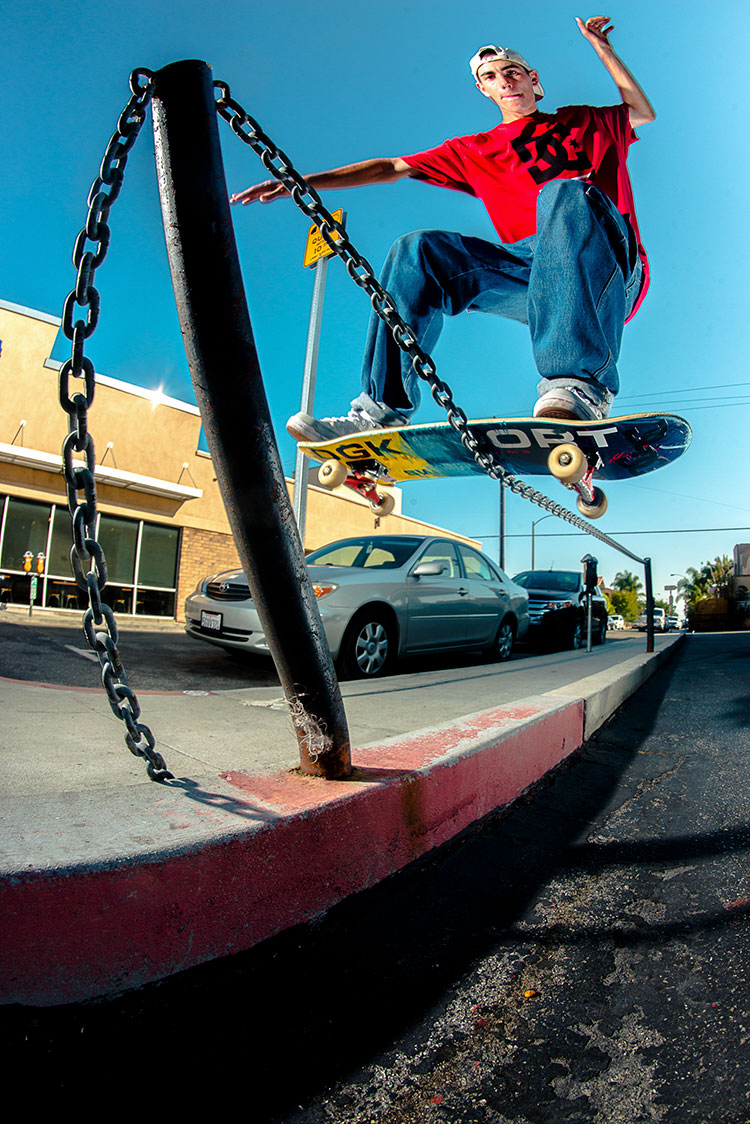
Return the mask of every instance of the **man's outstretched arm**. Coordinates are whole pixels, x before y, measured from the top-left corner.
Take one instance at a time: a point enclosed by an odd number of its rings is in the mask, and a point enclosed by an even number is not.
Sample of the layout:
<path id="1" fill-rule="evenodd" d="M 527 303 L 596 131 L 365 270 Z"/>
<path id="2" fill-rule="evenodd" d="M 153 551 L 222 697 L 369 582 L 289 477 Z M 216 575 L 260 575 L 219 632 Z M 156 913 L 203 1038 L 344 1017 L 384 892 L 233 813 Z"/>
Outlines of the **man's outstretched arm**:
<path id="1" fill-rule="evenodd" d="M 655 112 L 642 88 L 622 61 L 616 54 L 609 42 L 609 36 L 614 29 L 608 16 L 594 16 L 584 21 L 576 16 L 576 21 L 583 36 L 592 46 L 615 82 L 617 86 L 624 104 L 628 107 L 630 123 L 634 128 L 655 120 Z"/>
<path id="2" fill-rule="evenodd" d="M 308 184 L 316 190 L 329 190 L 395 182 L 406 176 L 415 175 L 413 170 L 404 160 L 398 158 L 377 158 L 363 161 L 305 177 Z M 232 195 L 231 202 L 245 205 L 257 201 L 265 203 L 290 195 L 287 189 L 273 178 Z"/>

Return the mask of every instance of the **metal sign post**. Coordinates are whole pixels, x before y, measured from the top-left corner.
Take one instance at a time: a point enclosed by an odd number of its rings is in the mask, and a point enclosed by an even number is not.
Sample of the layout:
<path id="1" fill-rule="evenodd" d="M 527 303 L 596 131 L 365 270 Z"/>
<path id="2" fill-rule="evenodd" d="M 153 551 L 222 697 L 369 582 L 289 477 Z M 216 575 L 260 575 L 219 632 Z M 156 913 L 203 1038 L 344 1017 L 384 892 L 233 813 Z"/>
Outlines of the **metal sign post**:
<path id="1" fill-rule="evenodd" d="M 669 593 L 669 612 L 671 616 L 674 612 L 674 599 L 673 594 L 677 587 L 677 586 L 673 584 L 669 584 L 664 586 L 664 590 Z"/>
<path id="2" fill-rule="evenodd" d="M 304 267 L 314 266 L 315 274 L 306 347 L 300 411 L 313 415 L 317 368 L 328 260 L 335 252 L 323 240 L 318 227 L 314 225 L 309 229 L 303 262 Z M 303 548 L 305 539 L 308 480 L 308 458 L 298 449 L 296 454 L 294 484 L 293 510 Z M 341 224 L 345 226 L 345 216 L 342 209 L 332 213 Z"/>
<path id="3" fill-rule="evenodd" d="M 499 489 L 499 542 L 498 561 L 501 569 L 505 571 L 506 563 L 506 551 L 505 547 L 506 541 L 505 531 L 506 525 L 505 494 L 505 489 L 501 482 Z"/>
<path id="4" fill-rule="evenodd" d="M 647 626 L 647 644 L 646 649 L 647 653 L 652 653 L 654 649 L 654 603 L 651 558 L 643 558 L 645 574 L 646 602 Z"/>

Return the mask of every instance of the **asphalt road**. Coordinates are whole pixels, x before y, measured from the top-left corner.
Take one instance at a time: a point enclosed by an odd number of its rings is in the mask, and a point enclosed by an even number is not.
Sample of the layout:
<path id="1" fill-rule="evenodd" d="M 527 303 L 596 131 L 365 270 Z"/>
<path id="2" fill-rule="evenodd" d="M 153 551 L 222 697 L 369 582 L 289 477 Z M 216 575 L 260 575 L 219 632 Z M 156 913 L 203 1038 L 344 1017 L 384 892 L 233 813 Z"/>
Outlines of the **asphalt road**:
<path id="1" fill-rule="evenodd" d="M 0 1043 L 9 1075 L 32 1096 L 40 1083 L 55 1093 L 56 1106 L 90 1103 L 93 1094 L 158 1098 L 173 1111 L 207 1101 L 223 1113 L 239 1111 L 253 1124 L 419 1124 L 429 1121 L 461 1124 L 746 1124 L 750 1121 L 748 964 L 750 960 L 750 634 L 690 636 L 680 651 L 570 762 L 507 813 L 495 814 L 434 855 L 341 905 L 318 921 L 277 936 L 254 950 L 113 999 L 61 1009 L 0 1011 Z"/>
<path id="2" fill-rule="evenodd" d="M 155 690 L 183 691 L 194 690 L 226 690 L 277 685 L 279 681 L 270 657 L 230 652 L 186 635 L 182 627 L 170 622 L 151 627 L 145 622 L 132 623 L 119 619 L 119 645 L 131 684 L 136 691 Z M 78 619 L 62 618 L 38 614 L 29 618 L 25 613 L 0 613 L 0 677 L 76 687 L 91 687 L 99 684 L 98 659 L 88 646 Z M 489 666 L 480 653 L 445 653 L 402 661 L 396 671 L 401 675 L 435 673 L 447 668 L 480 668 Z M 510 661 L 555 661 L 581 658 L 581 652 L 540 652 L 521 643 L 514 651 Z M 591 654 L 595 658 L 612 644 L 625 643 L 643 651 L 646 642 L 642 633 L 609 633 L 604 649 L 595 647 Z"/>
<path id="3" fill-rule="evenodd" d="M 150 629 L 117 622 L 120 626 L 119 647 L 131 682 L 137 690 L 187 690 L 200 689 L 223 690 L 255 686 L 271 686 L 279 683 L 272 660 L 244 654 L 230 654 L 214 646 L 191 639 L 174 623 Z M 0 614 L 0 676 L 72 687 L 90 687 L 99 684 L 98 659 L 88 646 L 78 618 L 65 623 L 39 615 L 30 619 L 6 612 Z"/>

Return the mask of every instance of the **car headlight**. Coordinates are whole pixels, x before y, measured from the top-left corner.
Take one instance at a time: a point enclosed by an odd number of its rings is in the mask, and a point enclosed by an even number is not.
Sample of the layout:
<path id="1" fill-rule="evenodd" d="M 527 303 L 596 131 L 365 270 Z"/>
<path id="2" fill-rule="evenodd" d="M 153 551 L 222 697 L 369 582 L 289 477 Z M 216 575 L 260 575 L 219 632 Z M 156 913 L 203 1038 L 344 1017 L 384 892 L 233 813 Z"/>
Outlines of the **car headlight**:
<path id="1" fill-rule="evenodd" d="M 312 582 L 312 587 L 316 598 L 320 599 L 328 595 L 332 592 L 338 589 L 338 584 L 330 583 Z"/>
<path id="2" fill-rule="evenodd" d="M 549 609 L 562 609 L 571 607 L 574 602 L 567 600 L 565 601 L 551 601 L 547 603 L 545 607 Z"/>

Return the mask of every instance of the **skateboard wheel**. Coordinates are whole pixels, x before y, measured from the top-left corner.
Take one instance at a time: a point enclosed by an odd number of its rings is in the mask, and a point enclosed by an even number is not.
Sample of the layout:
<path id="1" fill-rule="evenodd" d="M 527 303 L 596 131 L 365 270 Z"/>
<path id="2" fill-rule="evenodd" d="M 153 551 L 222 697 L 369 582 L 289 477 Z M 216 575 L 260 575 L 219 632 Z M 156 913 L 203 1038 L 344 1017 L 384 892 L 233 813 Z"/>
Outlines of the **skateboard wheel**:
<path id="1" fill-rule="evenodd" d="M 579 447 L 573 444 L 561 444 L 552 449 L 548 457 L 548 467 L 551 474 L 565 484 L 573 484 L 579 482 L 588 471 L 588 463 L 585 455 Z"/>
<path id="2" fill-rule="evenodd" d="M 347 478 L 348 474 L 346 466 L 342 463 L 334 459 L 330 459 L 322 463 L 318 473 L 318 480 L 321 486 L 328 489 L 333 489 L 343 484 Z"/>
<path id="3" fill-rule="evenodd" d="M 389 493 L 384 493 L 379 496 L 378 502 L 371 502 L 371 508 L 373 512 L 382 517 L 388 515 L 393 511 L 395 504 L 395 497 Z"/>
<path id="4" fill-rule="evenodd" d="M 608 507 L 608 502 L 606 496 L 600 488 L 594 487 L 593 504 L 586 503 L 580 495 L 577 499 L 577 506 L 581 514 L 590 519 L 596 519 L 604 515 Z"/>

